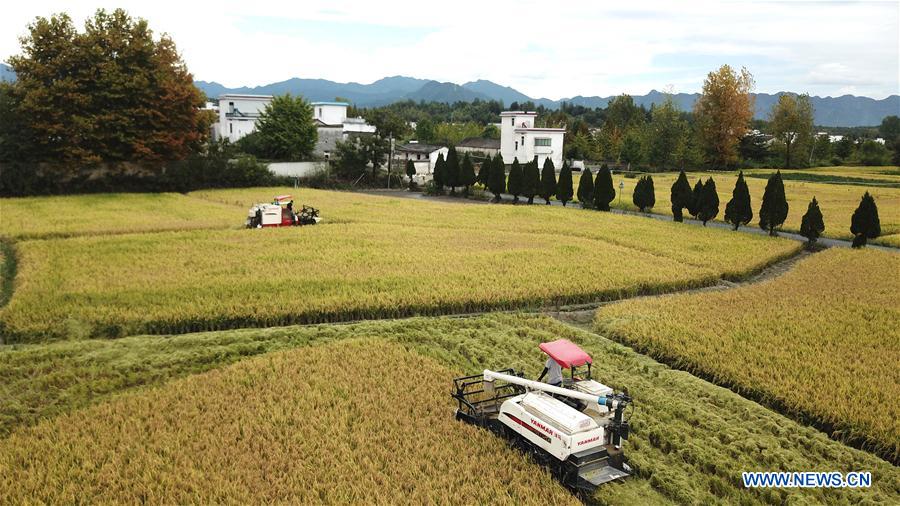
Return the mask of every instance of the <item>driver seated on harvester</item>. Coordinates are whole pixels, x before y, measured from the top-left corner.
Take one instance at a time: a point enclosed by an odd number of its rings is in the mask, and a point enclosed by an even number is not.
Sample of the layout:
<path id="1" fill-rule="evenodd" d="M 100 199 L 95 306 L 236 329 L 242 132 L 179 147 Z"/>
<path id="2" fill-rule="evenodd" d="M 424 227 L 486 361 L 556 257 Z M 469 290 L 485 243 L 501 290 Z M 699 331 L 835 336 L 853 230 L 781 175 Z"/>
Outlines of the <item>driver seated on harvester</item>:
<path id="1" fill-rule="evenodd" d="M 562 369 L 561 365 L 551 357 L 548 357 L 544 368 L 537 380 L 538 381 L 542 381 L 545 375 L 547 375 L 547 380 L 546 382 L 552 386 L 561 386 L 563 380 Z"/>

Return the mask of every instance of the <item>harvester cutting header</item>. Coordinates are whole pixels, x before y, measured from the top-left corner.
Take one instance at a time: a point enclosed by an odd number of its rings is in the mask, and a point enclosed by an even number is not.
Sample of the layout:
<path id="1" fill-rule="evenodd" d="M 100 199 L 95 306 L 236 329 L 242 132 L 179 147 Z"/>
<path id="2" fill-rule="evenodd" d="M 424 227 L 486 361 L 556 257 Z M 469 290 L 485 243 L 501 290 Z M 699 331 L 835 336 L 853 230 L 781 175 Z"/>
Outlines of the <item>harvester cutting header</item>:
<path id="1" fill-rule="evenodd" d="M 591 357 L 576 345 L 564 338 L 541 345 L 540 349 L 549 356 L 548 365 L 572 371 L 569 378 L 561 377 L 560 387 L 527 379 L 512 369 L 497 371 L 485 370 L 480 374 L 455 379 L 452 397 L 459 402 L 455 418 L 487 429 L 510 440 L 514 445 L 530 455 L 539 463 L 548 467 L 562 483 L 576 490 L 589 491 L 604 483 L 629 476 L 631 469 L 625 462 L 621 446 L 629 434 L 629 423 L 623 416 L 632 399 L 626 393 L 614 393 L 613 389 L 591 379 Z M 576 376 L 576 368 L 586 366 L 585 378 Z"/>
<path id="2" fill-rule="evenodd" d="M 318 209 L 309 206 L 303 205 L 299 212 L 295 211 L 291 194 L 275 196 L 272 203 L 261 203 L 253 205 L 249 210 L 246 222 L 247 228 L 313 225 L 321 221 Z"/>

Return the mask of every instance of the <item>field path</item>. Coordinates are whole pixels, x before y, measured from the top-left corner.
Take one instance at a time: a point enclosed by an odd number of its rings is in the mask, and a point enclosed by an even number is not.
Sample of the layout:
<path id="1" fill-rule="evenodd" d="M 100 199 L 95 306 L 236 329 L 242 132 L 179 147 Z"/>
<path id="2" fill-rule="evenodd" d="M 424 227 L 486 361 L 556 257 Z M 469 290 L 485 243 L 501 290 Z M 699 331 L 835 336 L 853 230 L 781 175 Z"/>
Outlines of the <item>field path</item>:
<path id="1" fill-rule="evenodd" d="M 771 264 L 759 272 L 741 281 L 732 281 L 721 279 L 714 285 L 678 291 L 666 294 L 649 295 L 632 297 L 631 299 L 663 297 L 667 295 L 728 290 L 780 277 L 790 271 L 796 263 L 815 253 L 808 250 L 801 250 L 798 254 Z M 563 323 L 574 326 L 593 333 L 592 324 L 596 310 L 603 306 L 620 302 L 627 299 L 612 301 L 607 301 L 591 304 L 570 305 L 543 309 L 543 313 L 556 319 Z"/>

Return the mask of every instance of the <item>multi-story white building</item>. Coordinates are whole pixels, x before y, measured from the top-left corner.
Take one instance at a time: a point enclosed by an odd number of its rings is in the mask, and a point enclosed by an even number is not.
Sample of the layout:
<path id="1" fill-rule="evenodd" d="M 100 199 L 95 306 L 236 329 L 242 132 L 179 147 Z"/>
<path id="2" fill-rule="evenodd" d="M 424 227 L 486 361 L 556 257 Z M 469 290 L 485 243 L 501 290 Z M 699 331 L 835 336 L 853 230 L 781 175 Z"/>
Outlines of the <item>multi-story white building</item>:
<path id="1" fill-rule="evenodd" d="M 272 96 L 266 95 L 223 94 L 219 96 L 218 121 L 213 129 L 215 139 L 227 139 L 231 142 L 235 142 L 246 135 L 255 131 L 257 120 L 266 107 L 272 100 Z"/>
<path id="2" fill-rule="evenodd" d="M 536 112 L 512 111 L 501 112 L 501 131 L 500 152 L 505 164 L 512 164 L 515 158 L 521 163 L 526 163 L 532 160 L 537 156 L 539 167 L 543 167 L 544 162 L 547 158 L 551 159 L 556 169 L 562 168 L 565 128 L 536 128 L 534 125 Z"/>
<path id="3" fill-rule="evenodd" d="M 313 115 L 318 131 L 318 139 L 315 149 L 315 154 L 328 158 L 335 148 L 338 141 L 343 141 L 354 136 L 374 134 L 376 130 L 375 126 L 367 124 L 363 118 L 350 118 L 346 115 L 349 104 L 342 102 L 312 102 Z"/>

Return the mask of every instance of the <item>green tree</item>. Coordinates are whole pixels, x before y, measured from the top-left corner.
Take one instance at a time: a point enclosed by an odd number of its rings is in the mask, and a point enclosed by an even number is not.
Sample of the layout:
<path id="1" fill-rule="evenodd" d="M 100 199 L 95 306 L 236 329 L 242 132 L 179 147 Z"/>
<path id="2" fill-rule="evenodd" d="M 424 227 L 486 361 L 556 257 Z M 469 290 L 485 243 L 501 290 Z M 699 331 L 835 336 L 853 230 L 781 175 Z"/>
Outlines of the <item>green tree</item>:
<path id="1" fill-rule="evenodd" d="M 896 115 L 891 115 L 884 117 L 878 130 L 880 134 L 888 143 L 900 137 L 900 118 Z"/>
<path id="2" fill-rule="evenodd" d="M 702 201 L 703 195 L 703 184 L 702 179 L 699 179 L 692 189 L 690 202 L 687 208 L 690 215 L 696 218 L 700 211 L 700 205 Z"/>
<path id="3" fill-rule="evenodd" d="M 28 136 L 19 139 L 27 144 L 16 147 L 21 161 L 71 162 L 65 165 L 74 175 L 83 168 L 104 161 L 147 161 L 154 162 L 180 160 L 199 150 L 208 135 L 211 117 L 202 111 L 203 95 L 196 87 L 171 38 L 165 35 L 156 39 L 146 20 L 133 18 L 120 8 L 110 13 L 101 9 L 85 21 L 84 32 L 78 32 L 67 14 L 36 18 L 21 41 L 21 53 L 7 60 L 18 77 L 11 86 L 17 119 L 27 121 Z"/>
<path id="4" fill-rule="evenodd" d="M 754 112 L 754 100 L 751 94 L 754 84 L 752 76 L 744 67 L 739 74 L 726 64 L 716 71 L 709 73 L 704 83 L 702 93 L 694 107 L 694 114 L 698 134 L 705 152 L 707 162 L 717 168 L 724 168 L 733 165 L 738 161 L 737 149 L 740 140 L 745 134 Z"/>
<path id="5" fill-rule="evenodd" d="M 616 192 L 613 186 L 612 175 L 607 165 L 603 163 L 597 174 L 594 184 L 594 207 L 600 211 L 610 211 L 610 204 L 615 198 Z"/>
<path id="6" fill-rule="evenodd" d="M 713 219 L 718 215 L 720 202 L 714 180 L 710 177 L 703 186 L 701 192 L 701 196 L 698 207 L 697 218 L 702 221 L 705 227 L 707 222 Z"/>
<path id="7" fill-rule="evenodd" d="M 487 187 L 490 174 L 492 166 L 492 159 L 489 155 L 480 165 L 476 178 L 475 182 L 484 186 Z"/>
<path id="8" fill-rule="evenodd" d="M 840 140 L 836 142 L 834 147 L 834 151 L 837 156 L 843 160 L 845 160 L 851 157 L 855 148 L 854 142 L 850 137 L 845 135 Z"/>
<path id="9" fill-rule="evenodd" d="M 559 178 L 557 182 L 556 194 L 557 198 L 561 201 L 564 207 L 566 206 L 567 202 L 571 200 L 574 194 L 572 173 L 572 169 L 565 161 L 560 172 Z"/>
<path id="10" fill-rule="evenodd" d="M 683 222 L 683 209 L 692 207 L 693 193 L 684 170 L 681 170 L 678 177 L 671 187 L 670 199 L 672 208 L 673 218 L 675 222 Z"/>
<path id="11" fill-rule="evenodd" d="M 388 139 L 375 135 L 366 135 L 359 138 L 359 144 L 366 154 L 368 162 L 372 165 L 372 173 L 373 179 L 376 175 L 378 170 L 387 158 L 390 152 L 390 143 Z"/>
<path id="12" fill-rule="evenodd" d="M 734 187 L 731 200 L 726 205 L 724 218 L 726 222 L 731 224 L 734 230 L 738 230 L 739 226 L 749 224 L 753 217 L 749 189 L 741 171 Z"/>
<path id="13" fill-rule="evenodd" d="M 774 135 L 784 147 L 786 168 L 797 166 L 803 156 L 794 156 L 794 152 L 803 153 L 809 152 L 813 138 L 813 119 L 814 111 L 808 95 L 795 96 L 791 94 L 782 94 L 770 113 L 770 123 Z"/>
<path id="14" fill-rule="evenodd" d="M 858 150 L 860 162 L 864 165 L 871 166 L 885 165 L 887 161 L 888 155 L 886 148 L 881 144 L 872 140 L 866 140 L 859 146 Z"/>
<path id="15" fill-rule="evenodd" d="M 548 206 L 552 197 L 556 195 L 557 185 L 555 170 L 552 160 L 548 157 L 544 162 L 541 174 L 541 195 Z"/>
<path id="16" fill-rule="evenodd" d="M 313 121 L 312 107 L 301 97 L 294 97 L 289 94 L 274 97 L 261 114 L 256 127 L 259 138 L 259 143 L 266 157 L 273 159 L 294 161 L 304 159 L 311 156 L 317 140 L 317 130 Z"/>
<path id="17" fill-rule="evenodd" d="M 523 180 L 522 193 L 528 200 L 528 204 L 533 204 L 534 197 L 539 193 L 541 184 L 540 177 L 540 172 L 538 168 L 537 156 L 533 160 L 525 165 L 523 169 Z"/>
<path id="18" fill-rule="evenodd" d="M 620 153 L 620 159 L 627 164 L 627 165 L 630 170 L 632 164 L 640 164 L 642 161 L 642 154 L 643 154 L 641 142 L 636 130 L 626 134 L 622 142 Z"/>
<path id="19" fill-rule="evenodd" d="M 579 181 L 579 185 L 577 193 L 577 196 L 582 208 L 588 208 L 592 207 L 593 203 L 594 186 L 593 181 L 593 176 L 589 168 L 585 167 L 582 171 Z"/>
<path id="20" fill-rule="evenodd" d="M 760 220 L 759 225 L 763 230 L 767 230 L 771 236 L 777 235 L 776 229 L 782 225 L 786 219 L 788 214 L 789 206 L 786 199 L 784 185 L 780 171 L 777 171 L 775 175 L 770 176 L 766 185 L 759 214 Z"/>
<path id="21" fill-rule="evenodd" d="M 368 123 L 376 127 L 377 135 L 385 139 L 392 138 L 404 138 L 410 133 L 410 128 L 406 120 L 392 110 L 385 108 L 366 109 L 363 116 Z"/>
<path id="22" fill-rule="evenodd" d="M 442 152 L 440 152 L 433 169 L 433 181 L 437 192 L 441 194 L 446 183 L 446 161 Z"/>
<path id="23" fill-rule="evenodd" d="M 413 179 L 417 172 L 415 166 L 414 162 L 411 160 L 407 160 L 406 163 L 405 172 L 409 179 L 409 189 L 412 190 L 414 185 L 414 179 Z"/>
<path id="24" fill-rule="evenodd" d="M 476 180 L 476 176 L 474 170 L 474 166 L 468 153 L 465 153 L 460 168 L 459 184 L 464 187 L 464 194 L 469 195 L 469 187 L 475 184 Z"/>
<path id="25" fill-rule="evenodd" d="M 506 191 L 506 176 L 505 165 L 503 162 L 501 155 L 497 154 L 490 164 L 489 178 L 487 184 L 488 188 L 494 195 L 494 202 L 499 202 L 501 198 L 501 194 Z"/>
<path id="26" fill-rule="evenodd" d="M 433 142 L 435 135 L 434 124 L 430 118 L 426 117 L 416 123 L 416 139 L 421 143 L 428 143 Z"/>
<path id="27" fill-rule="evenodd" d="M 518 197 L 523 194 L 523 178 L 524 180 L 523 170 L 517 158 L 515 158 L 511 166 L 508 178 L 507 191 L 514 196 L 513 204 L 518 203 Z"/>
<path id="28" fill-rule="evenodd" d="M 858 207 L 853 213 L 851 221 L 851 232 L 854 236 L 853 247 L 857 248 L 865 246 L 868 239 L 875 239 L 881 235 L 880 222 L 877 206 L 873 197 L 866 191 Z"/>
<path id="29" fill-rule="evenodd" d="M 895 165 L 900 165 L 900 135 L 894 141 L 892 149 L 893 149 L 892 162 Z"/>
<path id="30" fill-rule="evenodd" d="M 458 155 L 455 147 L 451 146 L 448 151 L 448 155 L 446 159 L 445 170 L 445 185 L 451 187 L 451 195 L 455 194 L 455 187 L 460 185 L 460 164 Z"/>
<path id="31" fill-rule="evenodd" d="M 329 161 L 335 176 L 344 179 L 354 179 L 358 178 L 365 172 L 368 160 L 366 153 L 361 147 L 358 139 L 350 139 L 346 141 L 338 141 L 333 154 Z"/>
<path id="32" fill-rule="evenodd" d="M 488 123 L 484 128 L 481 133 L 480 137 L 490 139 L 500 139 L 500 131 L 494 124 Z"/>
<path id="33" fill-rule="evenodd" d="M 663 103 L 651 109 L 651 120 L 647 126 L 646 144 L 647 160 L 652 166 L 660 168 L 671 168 L 676 162 L 676 156 L 684 143 L 688 130 L 688 125 L 682 118 L 677 106 L 670 94 Z"/>
<path id="34" fill-rule="evenodd" d="M 803 215 L 800 230 L 801 235 L 807 238 L 808 242 L 806 247 L 811 248 L 824 231 L 825 227 L 822 214 L 817 201 L 814 196 L 808 206 L 807 212 Z"/>

